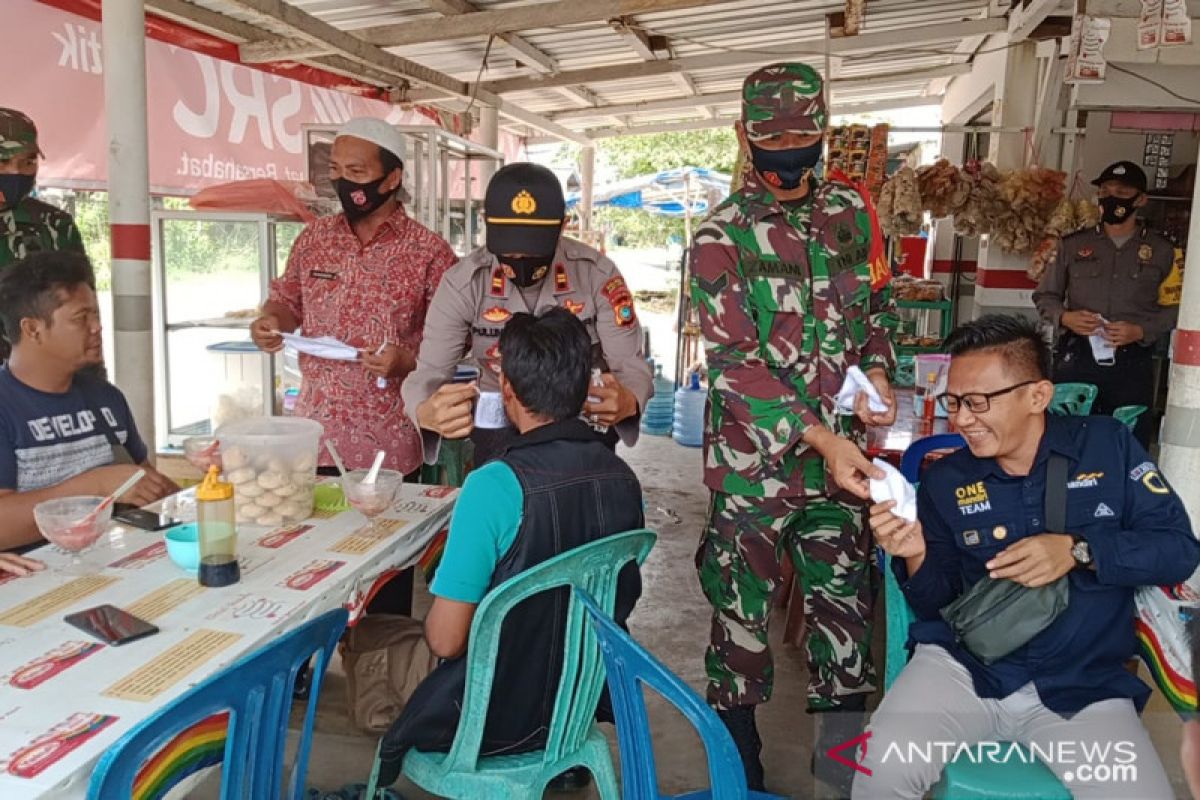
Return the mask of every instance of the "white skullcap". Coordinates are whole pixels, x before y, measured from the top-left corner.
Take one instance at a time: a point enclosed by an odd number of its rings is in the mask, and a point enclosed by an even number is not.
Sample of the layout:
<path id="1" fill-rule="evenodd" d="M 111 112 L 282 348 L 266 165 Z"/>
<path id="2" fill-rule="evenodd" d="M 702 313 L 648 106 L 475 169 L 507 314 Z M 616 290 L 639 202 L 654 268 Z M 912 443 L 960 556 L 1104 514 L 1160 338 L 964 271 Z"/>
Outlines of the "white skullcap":
<path id="1" fill-rule="evenodd" d="M 392 125 L 382 119 L 371 117 L 358 117 L 345 122 L 337 132 L 337 137 L 350 136 L 374 143 L 381 148 L 390 152 L 403 162 L 405 153 L 404 135 Z"/>

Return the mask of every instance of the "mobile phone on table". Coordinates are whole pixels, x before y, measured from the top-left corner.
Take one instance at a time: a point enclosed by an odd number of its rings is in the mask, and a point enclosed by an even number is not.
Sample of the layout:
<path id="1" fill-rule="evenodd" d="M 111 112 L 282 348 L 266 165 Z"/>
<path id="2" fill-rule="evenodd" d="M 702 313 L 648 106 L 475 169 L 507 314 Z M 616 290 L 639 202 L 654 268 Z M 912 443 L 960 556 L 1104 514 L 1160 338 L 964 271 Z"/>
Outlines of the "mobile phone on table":
<path id="1" fill-rule="evenodd" d="M 181 521 L 168 515 L 158 513 L 130 504 L 116 503 L 114 507 L 113 519 L 120 522 L 143 530 L 155 532 L 178 525 Z"/>
<path id="2" fill-rule="evenodd" d="M 64 616 L 64 621 L 73 626 L 112 646 L 117 646 L 160 632 L 156 626 L 112 605 L 106 604 Z"/>

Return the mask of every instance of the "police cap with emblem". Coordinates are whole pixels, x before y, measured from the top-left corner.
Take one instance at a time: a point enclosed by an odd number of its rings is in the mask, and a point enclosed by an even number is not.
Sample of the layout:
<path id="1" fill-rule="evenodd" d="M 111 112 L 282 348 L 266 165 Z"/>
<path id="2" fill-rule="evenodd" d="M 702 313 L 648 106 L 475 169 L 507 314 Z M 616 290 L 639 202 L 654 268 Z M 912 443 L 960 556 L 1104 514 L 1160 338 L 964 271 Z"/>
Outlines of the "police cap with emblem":
<path id="1" fill-rule="evenodd" d="M 1127 161 L 1119 161 L 1108 166 L 1099 177 L 1092 181 L 1093 185 L 1099 186 L 1106 182 L 1116 181 L 1145 193 L 1148 186 L 1148 179 L 1143 169 L 1133 162 Z"/>
<path id="2" fill-rule="evenodd" d="M 488 184 L 484 204 L 487 250 L 494 254 L 522 254 L 534 256 L 552 255 L 556 249 L 566 211 L 565 199 L 559 180 L 551 170 L 536 164 L 522 162 L 507 165 L 496 172 Z"/>

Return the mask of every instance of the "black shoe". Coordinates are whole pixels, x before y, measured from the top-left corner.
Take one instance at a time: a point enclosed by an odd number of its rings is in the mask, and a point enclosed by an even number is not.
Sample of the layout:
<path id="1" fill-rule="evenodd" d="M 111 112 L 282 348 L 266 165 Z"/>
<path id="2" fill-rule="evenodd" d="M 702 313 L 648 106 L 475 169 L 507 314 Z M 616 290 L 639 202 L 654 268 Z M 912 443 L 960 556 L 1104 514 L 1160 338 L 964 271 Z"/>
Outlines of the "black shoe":
<path id="1" fill-rule="evenodd" d="M 850 800 L 852 786 L 857 770 L 840 763 L 829 756 L 827 752 L 863 734 L 867 719 L 865 708 L 866 695 L 855 695 L 845 700 L 839 707 L 815 713 L 816 731 L 814 745 L 812 770 L 817 786 L 816 797 L 825 800 Z M 848 748 L 839 752 L 847 760 L 855 760 L 856 752 Z"/>
<path id="2" fill-rule="evenodd" d="M 576 767 L 567 770 L 550 781 L 547 788 L 552 791 L 559 792 L 573 792 L 583 790 L 591 784 L 592 778 L 590 771 L 585 767 Z"/>
<path id="3" fill-rule="evenodd" d="M 740 755 L 743 765 L 748 788 L 753 791 L 765 791 L 763 767 L 759 757 L 761 752 L 762 744 L 756 725 L 754 705 L 744 705 L 728 709 L 718 709 L 717 713 L 728 729 Z"/>

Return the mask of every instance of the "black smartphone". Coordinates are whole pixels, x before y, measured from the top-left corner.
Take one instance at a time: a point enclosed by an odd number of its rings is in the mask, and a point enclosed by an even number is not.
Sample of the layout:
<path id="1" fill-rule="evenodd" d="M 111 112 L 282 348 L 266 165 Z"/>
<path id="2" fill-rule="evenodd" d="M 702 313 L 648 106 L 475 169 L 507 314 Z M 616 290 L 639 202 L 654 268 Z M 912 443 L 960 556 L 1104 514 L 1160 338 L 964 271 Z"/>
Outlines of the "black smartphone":
<path id="1" fill-rule="evenodd" d="M 64 621 L 113 647 L 160 632 L 156 626 L 114 606 L 106 604 L 64 616 Z"/>
<path id="2" fill-rule="evenodd" d="M 180 520 L 166 515 L 144 509 L 134 505 L 118 503 L 114 505 L 113 519 L 137 528 L 152 532 L 166 529 L 180 524 Z"/>

